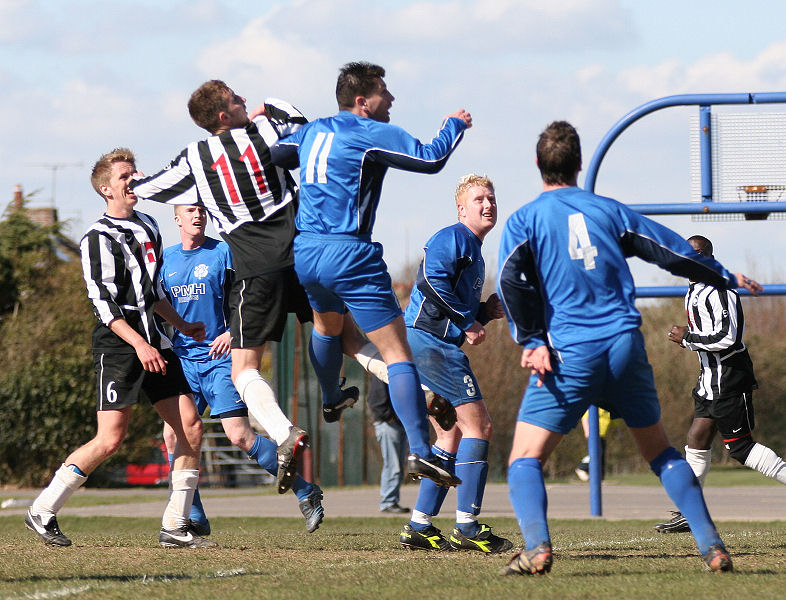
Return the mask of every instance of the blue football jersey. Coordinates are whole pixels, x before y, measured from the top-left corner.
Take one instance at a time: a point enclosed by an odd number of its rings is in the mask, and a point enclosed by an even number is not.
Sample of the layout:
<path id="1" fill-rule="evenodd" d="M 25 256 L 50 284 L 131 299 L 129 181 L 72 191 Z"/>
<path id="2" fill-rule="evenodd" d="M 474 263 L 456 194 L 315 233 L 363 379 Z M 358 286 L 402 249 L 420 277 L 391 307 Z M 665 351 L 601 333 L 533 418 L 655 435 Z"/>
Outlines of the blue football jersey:
<path id="1" fill-rule="evenodd" d="M 671 230 L 614 200 L 592 194 L 575 186 L 544 192 L 532 202 L 517 210 L 508 220 L 503 231 L 499 254 L 498 292 L 507 316 L 514 341 L 530 349 L 546 343 L 559 352 L 578 343 L 611 338 L 623 331 L 639 327 L 642 318 L 635 306 L 635 286 L 626 259 L 635 255 L 674 274 L 723 288 L 736 287 L 736 278 L 716 261 L 695 251 L 688 242 Z"/>
<path id="2" fill-rule="evenodd" d="M 173 338 L 174 350 L 179 356 L 193 360 L 209 360 L 209 343 L 229 329 L 229 291 L 232 281 L 232 261 L 229 246 L 224 242 L 207 237 L 202 246 L 193 250 L 184 250 L 180 244 L 165 248 L 163 256 L 163 267 L 161 271 L 162 285 L 176 311 L 188 322 L 200 321 L 206 324 L 206 339 L 200 343 L 176 330 Z"/>
<path id="3" fill-rule="evenodd" d="M 271 156 L 275 164 L 290 168 L 300 167 L 300 201 L 296 222 L 298 231 L 325 234 L 371 235 L 384 177 L 388 167 L 427 173 L 436 173 L 442 168 L 462 137 L 467 124 L 456 118 L 446 119 L 436 137 L 429 144 L 424 144 L 397 126 L 358 116 L 348 111 L 341 111 L 338 115 L 309 123 L 271 148 Z"/>
<path id="4" fill-rule="evenodd" d="M 477 320 L 483 324 L 488 323 L 481 297 L 485 276 L 485 266 L 481 251 L 482 241 L 462 223 L 457 223 L 439 231 L 429 239 L 424 249 L 425 255 L 419 267 L 416 279 L 404 317 L 407 326 L 421 329 L 459 346 L 463 344 L 466 330 Z"/>

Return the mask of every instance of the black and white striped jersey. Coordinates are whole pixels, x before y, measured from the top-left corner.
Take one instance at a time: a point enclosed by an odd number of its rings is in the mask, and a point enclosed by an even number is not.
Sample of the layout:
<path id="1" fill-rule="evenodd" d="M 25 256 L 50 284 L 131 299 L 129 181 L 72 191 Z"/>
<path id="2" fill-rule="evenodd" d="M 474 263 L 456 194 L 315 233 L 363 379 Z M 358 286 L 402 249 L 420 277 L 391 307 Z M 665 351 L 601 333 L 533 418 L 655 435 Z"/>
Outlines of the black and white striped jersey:
<path id="1" fill-rule="evenodd" d="M 689 329 L 682 341 L 682 345 L 697 352 L 701 369 L 694 394 L 702 398 L 712 400 L 749 391 L 757 387 L 751 360 L 743 340 L 744 316 L 739 295 L 734 289 L 723 290 L 701 283 L 692 282 L 684 300 L 684 304 L 688 319 Z"/>
<path id="2" fill-rule="evenodd" d="M 130 185 L 137 198 L 172 204 L 201 204 L 206 208 L 215 227 L 231 247 L 238 279 L 292 265 L 291 241 L 294 235 L 294 202 L 297 190 L 294 180 L 286 169 L 274 166 L 271 161 L 269 147 L 284 137 L 294 132 L 307 122 L 301 112 L 283 100 L 269 99 L 265 101 L 266 116 L 257 117 L 245 127 L 232 129 L 191 144 L 163 170 L 153 176 L 135 179 Z M 258 236 L 262 238 L 261 249 L 253 240 Z M 255 251 L 250 253 L 248 237 Z"/>
<path id="3" fill-rule="evenodd" d="M 160 283 L 160 270 L 162 262 L 162 242 L 157 223 L 151 216 L 135 211 L 130 218 L 126 219 L 104 216 L 87 231 L 80 242 L 82 267 L 89 298 L 98 321 L 93 333 L 93 352 L 116 352 L 133 353 L 135 349 L 110 330 L 108 325 L 113 320 L 122 318 L 154 347 L 160 349 L 171 348 L 171 342 L 158 326 L 154 314 L 154 304 L 165 296 Z"/>

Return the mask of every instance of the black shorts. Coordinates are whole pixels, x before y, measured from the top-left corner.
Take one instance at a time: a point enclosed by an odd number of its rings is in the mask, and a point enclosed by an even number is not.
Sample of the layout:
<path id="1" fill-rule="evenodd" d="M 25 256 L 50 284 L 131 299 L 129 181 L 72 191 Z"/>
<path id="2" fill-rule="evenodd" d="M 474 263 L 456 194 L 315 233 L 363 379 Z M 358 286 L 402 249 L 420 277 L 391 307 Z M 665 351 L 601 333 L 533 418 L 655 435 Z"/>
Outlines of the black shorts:
<path id="1" fill-rule="evenodd" d="M 129 407 L 137 402 L 142 390 L 151 404 L 167 398 L 192 393 L 189 385 L 183 373 L 180 361 L 171 349 L 160 350 L 161 355 L 167 362 L 166 375 L 145 371 L 137 355 L 132 353 L 94 353 L 94 365 L 97 377 L 97 411 L 117 410 Z"/>
<path id="2" fill-rule="evenodd" d="M 313 321 L 313 314 L 305 292 L 298 280 L 293 267 L 236 281 L 233 285 L 230 296 L 230 306 L 231 310 L 230 327 L 233 348 L 248 348 L 260 346 L 270 341 L 280 341 L 286 324 L 288 313 L 294 313 L 301 323 Z"/>
<path id="3" fill-rule="evenodd" d="M 755 427 L 754 411 L 752 399 L 752 390 L 735 395 L 713 400 L 702 399 L 694 394 L 694 416 L 698 418 L 714 418 L 718 431 L 725 443 L 749 435 Z"/>

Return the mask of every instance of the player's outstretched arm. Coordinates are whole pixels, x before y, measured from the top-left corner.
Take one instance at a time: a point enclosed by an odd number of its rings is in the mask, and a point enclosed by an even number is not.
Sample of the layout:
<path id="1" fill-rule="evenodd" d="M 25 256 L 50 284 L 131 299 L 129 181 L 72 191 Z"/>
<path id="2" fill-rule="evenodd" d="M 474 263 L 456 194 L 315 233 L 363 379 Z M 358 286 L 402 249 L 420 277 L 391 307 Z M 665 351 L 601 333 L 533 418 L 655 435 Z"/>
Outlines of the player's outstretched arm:
<path id="1" fill-rule="evenodd" d="M 525 348 L 522 352 L 521 363 L 521 367 L 531 369 L 532 373 L 538 375 L 538 381 L 537 386 L 540 387 L 543 385 L 546 373 L 551 373 L 552 370 L 550 358 L 551 358 L 548 346 L 542 345 L 532 349 Z"/>
<path id="2" fill-rule="evenodd" d="M 466 125 L 467 129 L 472 127 L 472 119 L 471 114 L 464 109 L 460 109 L 453 113 L 446 116 L 445 119 L 452 118 L 456 118 L 462 120 Z"/>
<path id="3" fill-rule="evenodd" d="M 753 295 L 757 295 L 764 290 L 763 286 L 754 280 L 741 273 L 734 273 L 738 283 L 738 288 L 742 288 L 746 289 L 752 293 Z"/>
<path id="4" fill-rule="evenodd" d="M 155 303 L 154 308 L 155 312 L 165 320 L 170 323 L 179 331 L 185 335 L 191 337 L 197 341 L 203 341 L 206 334 L 205 324 L 201 322 L 187 322 L 175 311 L 168 299 L 164 298 Z"/>
<path id="5" fill-rule="evenodd" d="M 266 115 L 265 103 L 264 102 L 258 106 L 251 111 L 248 115 L 249 119 L 252 120 L 258 116 Z"/>

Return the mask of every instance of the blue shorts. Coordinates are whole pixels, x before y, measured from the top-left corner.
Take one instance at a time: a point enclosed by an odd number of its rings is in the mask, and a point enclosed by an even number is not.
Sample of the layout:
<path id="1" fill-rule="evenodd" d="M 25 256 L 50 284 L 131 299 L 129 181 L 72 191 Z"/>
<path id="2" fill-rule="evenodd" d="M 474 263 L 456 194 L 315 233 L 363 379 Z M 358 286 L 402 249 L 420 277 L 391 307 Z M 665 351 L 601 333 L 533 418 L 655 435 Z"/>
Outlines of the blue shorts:
<path id="1" fill-rule="evenodd" d="M 211 417 L 218 418 L 222 416 L 247 416 L 247 407 L 240 397 L 231 379 L 231 359 L 227 357 L 205 361 L 196 361 L 182 358 L 181 362 L 184 374 L 192 390 L 199 414 L 203 415 L 209 405 Z"/>
<path id="2" fill-rule="evenodd" d="M 467 356 L 460 348 L 453 344 L 444 341 L 430 333 L 411 327 L 406 327 L 407 339 L 412 351 L 416 367 L 421 380 L 428 388 L 446 398 L 454 407 L 481 400 L 482 396 Z"/>
<path id="3" fill-rule="evenodd" d="M 553 374 L 546 376 L 543 386 L 537 388 L 537 375 L 531 377 L 518 414 L 518 420 L 538 426 L 554 432 L 566 434 L 574 428 L 591 403 L 609 411 L 613 418 L 622 418 L 629 427 L 646 427 L 656 424 L 660 419 L 660 408 L 655 388 L 652 369 L 648 362 L 642 334 L 636 329 L 625 332 L 614 338 L 580 345 L 562 353 L 563 362 L 559 363 L 552 359 Z"/>
<path id="4" fill-rule="evenodd" d="M 295 268 L 299 281 L 306 291 L 312 308 L 319 313 L 329 312 L 344 313 L 348 309 L 361 329 L 366 332 L 373 331 L 390 323 L 403 313 L 392 288 L 392 282 L 382 257 L 382 245 L 365 238 L 347 235 L 323 235 L 301 232 L 294 240 Z"/>

